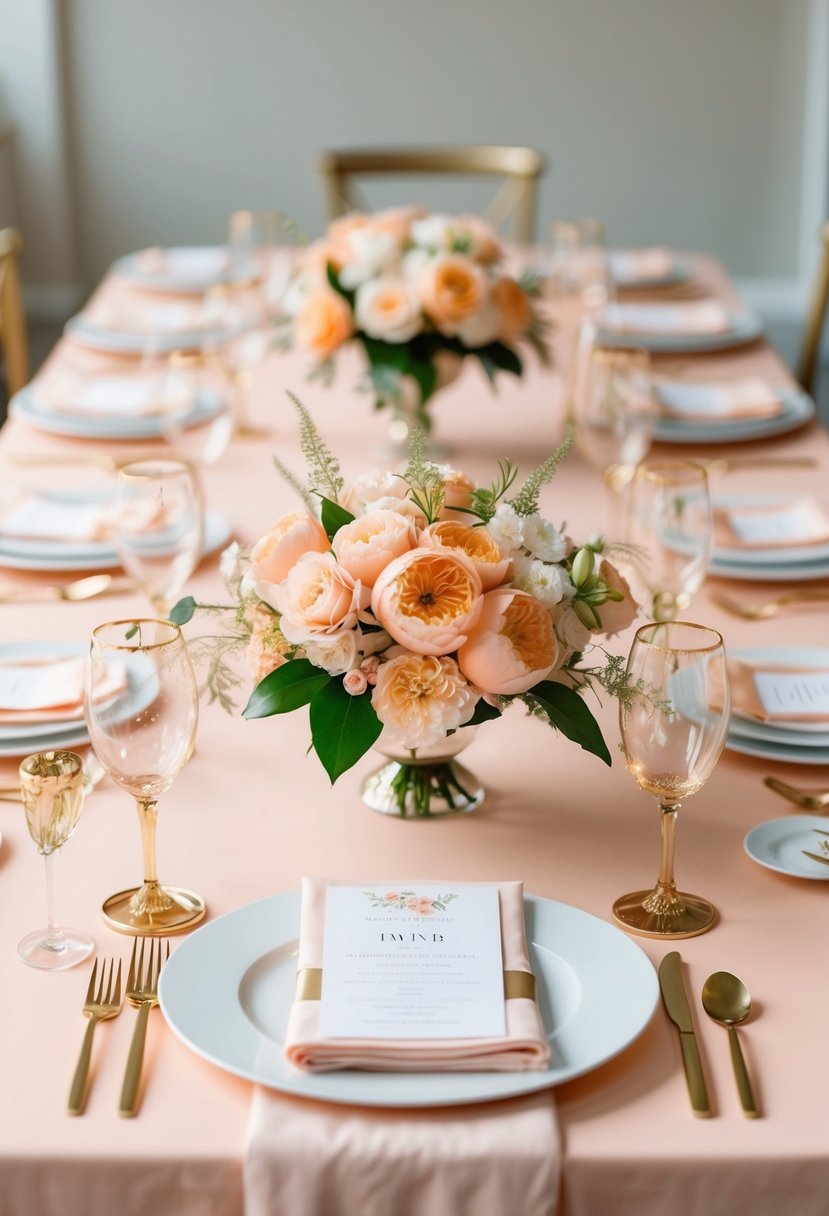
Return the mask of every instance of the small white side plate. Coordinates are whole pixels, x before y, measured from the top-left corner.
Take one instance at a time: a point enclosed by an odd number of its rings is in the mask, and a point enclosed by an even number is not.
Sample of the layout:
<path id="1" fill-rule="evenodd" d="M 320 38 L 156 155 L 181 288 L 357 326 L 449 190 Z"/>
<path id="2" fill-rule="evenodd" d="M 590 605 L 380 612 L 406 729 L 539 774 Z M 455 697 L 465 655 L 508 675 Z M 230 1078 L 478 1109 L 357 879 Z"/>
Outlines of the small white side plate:
<path id="1" fill-rule="evenodd" d="M 815 881 L 829 881 L 829 866 L 803 856 L 803 850 L 820 853 L 820 841 L 829 838 L 816 835 L 814 828 L 829 832 L 829 819 L 808 815 L 792 815 L 762 823 L 749 831 L 744 840 L 744 848 L 749 857 L 766 868 L 783 874 Z"/>

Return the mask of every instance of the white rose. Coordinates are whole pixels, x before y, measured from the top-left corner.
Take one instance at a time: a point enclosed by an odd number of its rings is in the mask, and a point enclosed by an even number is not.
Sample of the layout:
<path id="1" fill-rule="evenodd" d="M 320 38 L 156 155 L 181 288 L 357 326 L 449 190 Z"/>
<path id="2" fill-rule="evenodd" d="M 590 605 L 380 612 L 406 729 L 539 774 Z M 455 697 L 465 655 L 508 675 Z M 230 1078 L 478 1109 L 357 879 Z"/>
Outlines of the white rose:
<path id="1" fill-rule="evenodd" d="M 590 640 L 591 636 L 590 632 L 579 619 L 569 602 L 565 602 L 558 607 L 554 615 L 554 630 L 562 645 L 571 652 L 582 653 Z"/>
<path id="2" fill-rule="evenodd" d="M 356 514 L 367 507 L 370 503 L 391 498 L 398 500 L 408 496 L 409 488 L 400 476 L 386 470 L 375 468 L 357 478 L 350 486 L 342 502 L 347 509 Z"/>
<path id="3" fill-rule="evenodd" d="M 422 329 L 423 321 L 419 301 L 412 285 L 400 278 L 381 277 L 364 283 L 358 288 L 355 303 L 355 318 L 358 327 L 372 337 L 392 343 L 406 343 Z"/>
<path id="4" fill-rule="evenodd" d="M 452 217 L 441 214 L 432 214 L 411 224 L 411 236 L 415 245 L 428 249 L 447 249 L 451 247 L 455 226 L 455 222 Z"/>
<path id="5" fill-rule="evenodd" d="M 358 649 L 358 630 L 351 629 L 330 639 L 322 640 L 309 640 L 302 645 L 306 656 L 314 665 L 333 675 L 340 675 L 352 669 L 357 661 Z"/>
<path id="6" fill-rule="evenodd" d="M 339 281 L 344 288 L 351 290 L 370 279 L 395 267 L 399 257 L 399 247 L 394 235 L 390 232 L 368 228 L 358 228 L 348 233 L 346 240 L 353 259 L 340 270 Z"/>
<path id="7" fill-rule="evenodd" d="M 226 586 L 230 588 L 239 584 L 249 567 L 249 560 L 247 555 L 242 549 L 238 542 L 234 542 L 221 553 L 219 567 L 221 576 Z"/>
<path id="8" fill-rule="evenodd" d="M 423 248 L 416 247 L 404 253 L 401 263 L 401 272 L 404 278 L 413 282 L 417 280 L 429 262 L 431 256 L 427 250 Z"/>
<path id="9" fill-rule="evenodd" d="M 502 503 L 498 507 L 494 516 L 486 526 L 488 532 L 496 542 L 504 555 L 510 554 L 515 550 L 521 548 L 523 541 L 522 519 L 517 514 L 512 506 Z"/>
<path id="10" fill-rule="evenodd" d="M 281 305 L 282 309 L 287 315 L 292 317 L 298 315 L 305 305 L 310 294 L 317 289 L 317 284 L 308 274 L 300 274 L 290 282 L 282 298 Z"/>
<path id="11" fill-rule="evenodd" d="M 485 346 L 498 338 L 501 327 L 500 312 L 494 303 L 488 300 L 477 310 L 460 323 L 457 330 L 457 336 L 467 347 L 476 348 Z"/>
<path id="12" fill-rule="evenodd" d="M 531 560 L 513 581 L 513 585 L 539 599 L 546 607 L 551 608 L 560 603 L 562 599 L 569 599 L 574 593 L 574 589 L 565 570 L 559 566 L 553 565 L 537 560 Z"/>
<path id="13" fill-rule="evenodd" d="M 523 534 L 524 547 L 529 551 L 531 555 L 545 562 L 559 562 L 565 557 L 567 550 L 567 545 L 564 537 L 553 524 L 539 515 L 535 514 L 524 519 Z"/>

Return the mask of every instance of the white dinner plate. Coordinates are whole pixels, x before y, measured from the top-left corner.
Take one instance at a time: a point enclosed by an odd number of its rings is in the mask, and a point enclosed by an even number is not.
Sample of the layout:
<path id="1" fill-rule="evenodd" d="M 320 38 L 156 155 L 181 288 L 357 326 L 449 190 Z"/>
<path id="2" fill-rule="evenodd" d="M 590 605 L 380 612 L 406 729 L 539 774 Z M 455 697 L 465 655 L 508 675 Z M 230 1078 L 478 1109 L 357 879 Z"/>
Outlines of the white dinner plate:
<path id="1" fill-rule="evenodd" d="M 829 748 L 829 731 L 826 724 L 808 723 L 799 723 L 795 729 L 782 724 L 759 722 L 732 714 L 729 731 L 739 738 L 746 740 L 756 739 L 762 743 L 782 743 L 788 746 Z"/>
<path id="2" fill-rule="evenodd" d="M 551 1067 L 541 1072 L 395 1073 L 348 1070 L 310 1075 L 290 1068 L 283 1058 L 284 1033 L 295 989 L 300 909 L 299 891 L 272 896 L 235 910 L 204 926 L 180 944 L 161 973 L 160 1005 L 173 1031 L 195 1052 L 225 1070 L 281 1091 L 330 1102 L 387 1107 L 441 1106 L 501 1099 L 550 1087 L 590 1071 L 622 1051 L 643 1031 L 653 1013 L 659 992 L 654 968 L 641 949 L 617 928 L 573 906 L 529 895 L 525 900 L 531 962 L 538 984 L 540 1007 L 552 1049 Z"/>
<path id="3" fill-rule="evenodd" d="M 718 421 L 688 419 L 665 416 L 658 417 L 654 429 L 654 438 L 662 442 L 682 444 L 709 443 L 726 443 L 763 438 L 790 432 L 804 425 L 813 418 L 815 411 L 814 401 L 798 388 L 781 389 L 782 411 L 772 417 L 756 418 L 735 418 Z"/>
<path id="4" fill-rule="evenodd" d="M 19 726 L 4 724 L 0 729 L 0 757 L 21 756 L 54 748 L 63 749 L 90 742 L 85 722 L 82 718 L 69 722 L 42 723 Z M 128 687 L 114 698 L 113 711 L 118 705 L 118 714 L 112 721 L 119 721 L 148 707 L 158 697 L 159 687 L 158 677 L 149 661 L 138 663 L 134 664 L 132 671 L 128 671 Z M 88 644 L 81 642 L 39 640 L 0 644 L 0 664 L 14 658 L 47 656 L 60 658 L 83 657 L 88 653 Z"/>
<path id="5" fill-rule="evenodd" d="M 771 564 L 728 561 L 714 553 L 709 566 L 709 573 L 714 576 L 719 576 L 741 581 L 783 583 L 805 582 L 829 578 L 829 559 L 819 559 L 814 561 Z"/>
<path id="6" fill-rule="evenodd" d="M 820 541 L 813 545 L 779 545 L 775 548 L 763 549 L 758 545 L 741 549 L 717 544 L 713 556 L 732 565 L 755 566 L 810 565 L 816 562 L 829 562 L 829 541 Z M 786 494 L 732 494 L 716 498 L 712 504 L 714 508 L 723 511 L 731 511 L 735 509 L 748 510 L 763 507 L 783 507 L 805 497 L 801 494 L 790 493 Z"/>
<path id="7" fill-rule="evenodd" d="M 693 273 L 691 262 L 686 257 L 674 256 L 670 267 L 663 275 L 647 276 L 625 273 L 622 260 L 625 255 L 637 251 L 625 250 L 611 250 L 608 255 L 609 266 L 613 280 L 617 287 L 625 291 L 644 290 L 655 290 L 676 285 L 690 279 Z"/>
<path id="8" fill-rule="evenodd" d="M 217 325 L 191 330 L 178 330 L 167 332 L 136 332 L 105 328 L 91 323 L 81 314 L 76 314 L 65 324 L 64 332 L 77 342 L 92 349 L 108 352 L 143 355 L 150 346 L 156 355 L 179 350 L 196 350 L 206 343 L 218 345 L 228 340 L 240 331 L 240 326 Z"/>
<path id="9" fill-rule="evenodd" d="M 622 347 L 642 347 L 655 354 L 672 353 L 700 353 L 728 349 L 752 342 L 762 336 L 764 328 L 761 318 L 751 311 L 729 313 L 729 328 L 713 333 L 669 333 L 623 332 L 599 328 L 596 341 L 600 344 Z"/>
<path id="10" fill-rule="evenodd" d="M 791 729 L 776 723 L 760 723 L 744 718 L 732 716 L 726 748 L 739 753 L 797 764 L 829 765 L 829 743 L 824 743 L 821 737 L 827 730 L 826 723 L 792 723 Z M 729 649 L 729 656 L 755 666 L 765 663 L 769 665 L 816 670 L 829 669 L 829 649 L 805 646 L 765 646 L 760 647 Z M 797 732 L 815 736 L 807 743 Z"/>
<path id="11" fill-rule="evenodd" d="M 164 419 L 160 413 L 141 415 L 82 415 L 51 409 L 38 399 L 36 386 L 29 385 L 18 391 L 10 402 L 10 413 L 32 426 L 50 433 L 92 439 L 144 440 L 163 437 Z M 201 387 L 197 391 L 192 413 L 186 416 L 176 414 L 176 425 L 187 428 L 207 423 L 221 411 L 224 403 L 221 395 L 213 390 Z"/>
<path id="12" fill-rule="evenodd" d="M 15 569 L 50 572 L 74 572 L 112 569 L 121 566 L 114 544 L 107 542 L 99 548 L 83 552 L 75 542 L 45 541 L 10 542 L 0 537 L 0 566 Z M 225 546 L 232 535 L 232 527 L 224 516 L 209 510 L 205 512 L 204 557 Z"/>
<path id="13" fill-rule="evenodd" d="M 829 832 L 829 819 L 805 814 L 791 815 L 762 823 L 750 830 L 744 839 L 744 848 L 749 857 L 766 868 L 783 874 L 816 881 L 829 881 L 829 866 L 812 860 L 802 854 L 804 850 L 820 854 L 820 839 L 829 839 L 815 834 L 814 828 Z"/>
<path id="14" fill-rule="evenodd" d="M 243 263 L 236 259 L 232 266 L 229 249 L 222 246 L 176 247 L 160 251 L 165 259 L 160 267 L 147 269 L 141 252 L 129 254 L 116 260 L 113 267 L 115 273 L 128 280 L 134 285 L 150 291 L 202 294 L 211 287 L 228 282 L 246 282 L 255 278 L 257 267 L 251 259 Z"/>

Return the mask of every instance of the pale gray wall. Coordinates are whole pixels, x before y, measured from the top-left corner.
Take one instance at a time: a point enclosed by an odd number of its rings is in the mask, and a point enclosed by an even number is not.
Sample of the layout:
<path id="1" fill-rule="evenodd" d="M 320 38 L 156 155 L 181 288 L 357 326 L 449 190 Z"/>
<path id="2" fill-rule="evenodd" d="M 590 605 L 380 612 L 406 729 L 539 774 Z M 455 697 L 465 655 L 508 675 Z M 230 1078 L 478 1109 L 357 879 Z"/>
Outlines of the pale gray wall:
<path id="1" fill-rule="evenodd" d="M 511 142 L 536 145 L 554 162 L 540 196 L 543 228 L 556 216 L 599 215 L 616 243 L 663 243 L 713 251 L 737 276 L 787 276 L 796 274 L 801 163 L 800 135 L 808 0 L 421 0 L 416 4 L 392 0 L 62 0 L 80 262 L 87 285 L 95 281 L 116 255 L 149 244 L 221 241 L 226 214 L 236 207 L 280 207 L 314 234 L 324 222 L 320 185 L 313 171 L 317 152 L 328 146 L 366 143 Z M 420 197 L 449 207 L 479 204 L 481 195 L 453 190 L 440 198 L 410 186 L 371 197 L 377 203 Z"/>

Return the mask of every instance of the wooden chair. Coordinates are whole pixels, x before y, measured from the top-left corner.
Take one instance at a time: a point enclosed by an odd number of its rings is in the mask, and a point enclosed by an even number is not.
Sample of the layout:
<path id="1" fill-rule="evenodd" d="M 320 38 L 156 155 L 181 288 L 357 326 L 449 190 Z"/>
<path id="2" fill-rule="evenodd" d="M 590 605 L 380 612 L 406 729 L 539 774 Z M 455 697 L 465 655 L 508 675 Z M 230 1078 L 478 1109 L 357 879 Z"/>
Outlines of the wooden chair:
<path id="1" fill-rule="evenodd" d="M 14 228 L 0 229 L 0 341 L 5 369 L 6 386 L 9 396 L 13 396 L 28 381 L 28 351 L 25 318 L 17 259 L 24 246 L 22 235 Z"/>
<path id="2" fill-rule="evenodd" d="M 817 386 L 822 332 L 829 303 L 829 221 L 823 225 L 821 234 L 822 248 L 818 272 L 814 284 L 807 317 L 805 333 L 799 360 L 797 375 L 799 382 L 812 397 Z"/>
<path id="3" fill-rule="evenodd" d="M 416 175 L 490 176 L 504 178 L 503 182 L 484 214 L 498 228 L 511 217 L 514 237 L 519 243 L 530 244 L 534 236 L 536 184 L 545 166 L 542 156 L 531 148 L 517 146 L 470 146 L 397 149 L 375 149 L 330 151 L 322 155 L 318 170 L 324 176 L 329 221 L 351 210 L 369 209 L 361 203 L 350 179 L 355 176 L 366 177 Z"/>

